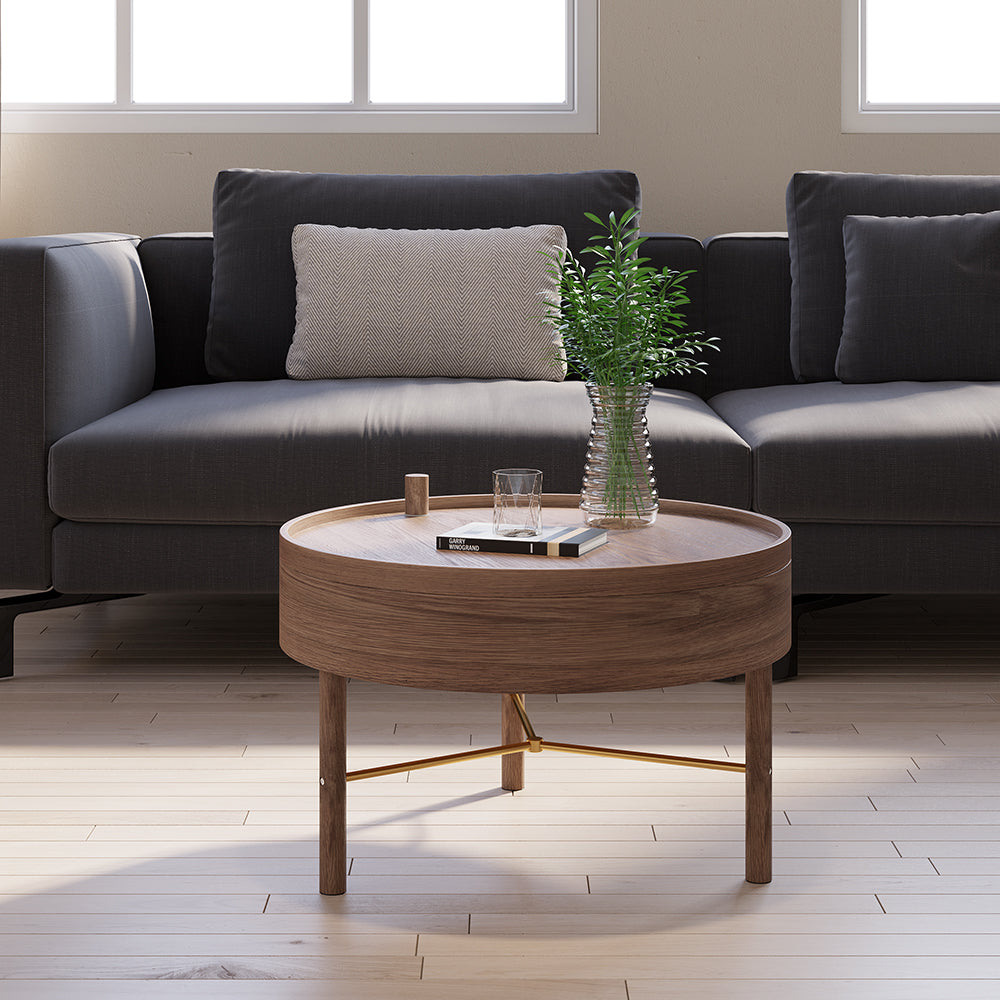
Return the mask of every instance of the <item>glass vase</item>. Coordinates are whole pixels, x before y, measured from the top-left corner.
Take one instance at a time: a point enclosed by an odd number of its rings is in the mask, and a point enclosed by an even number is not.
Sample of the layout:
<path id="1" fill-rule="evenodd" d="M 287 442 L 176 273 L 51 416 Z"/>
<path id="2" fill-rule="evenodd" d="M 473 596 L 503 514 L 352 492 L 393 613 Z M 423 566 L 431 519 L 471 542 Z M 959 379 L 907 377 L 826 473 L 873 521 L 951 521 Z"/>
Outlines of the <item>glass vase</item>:
<path id="1" fill-rule="evenodd" d="M 646 410 L 653 389 L 650 384 L 615 386 L 587 384 L 593 414 L 580 502 L 587 525 L 614 530 L 648 527 L 656 520 L 658 500 L 647 425 Z"/>

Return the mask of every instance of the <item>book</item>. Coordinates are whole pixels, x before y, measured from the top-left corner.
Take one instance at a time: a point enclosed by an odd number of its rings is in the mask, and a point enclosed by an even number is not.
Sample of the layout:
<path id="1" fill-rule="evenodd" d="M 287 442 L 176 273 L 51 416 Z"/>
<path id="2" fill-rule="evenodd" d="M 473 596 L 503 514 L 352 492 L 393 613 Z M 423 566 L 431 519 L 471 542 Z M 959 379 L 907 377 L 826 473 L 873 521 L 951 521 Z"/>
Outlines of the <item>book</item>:
<path id="1" fill-rule="evenodd" d="M 606 530 L 582 526 L 561 526 L 542 528 L 540 535 L 528 538 L 497 535 L 494 531 L 492 523 L 482 523 L 474 522 L 457 528 L 449 534 L 436 536 L 436 546 L 438 550 L 574 557 L 578 557 L 608 542 Z"/>

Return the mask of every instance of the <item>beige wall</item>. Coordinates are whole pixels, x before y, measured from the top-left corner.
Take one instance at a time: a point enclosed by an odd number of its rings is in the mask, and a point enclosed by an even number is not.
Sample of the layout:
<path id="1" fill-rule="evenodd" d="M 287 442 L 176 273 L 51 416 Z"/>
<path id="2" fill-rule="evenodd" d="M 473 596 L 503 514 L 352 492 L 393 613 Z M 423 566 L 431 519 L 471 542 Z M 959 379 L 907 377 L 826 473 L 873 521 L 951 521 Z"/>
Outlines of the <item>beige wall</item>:
<path id="1" fill-rule="evenodd" d="M 48 135 L 4 135 L 0 235 L 113 229 L 141 234 L 211 228 L 211 186 L 218 169 L 237 166 L 352 172 L 452 173 L 529 172 L 619 167 L 635 170 L 643 187 L 645 231 L 680 231 L 703 237 L 726 231 L 784 229 L 783 192 L 790 174 L 799 168 L 924 173 L 1000 173 L 1000 135 L 843 135 L 840 131 L 840 2 L 830 0 L 602 0 L 601 111 L 599 135 Z"/>

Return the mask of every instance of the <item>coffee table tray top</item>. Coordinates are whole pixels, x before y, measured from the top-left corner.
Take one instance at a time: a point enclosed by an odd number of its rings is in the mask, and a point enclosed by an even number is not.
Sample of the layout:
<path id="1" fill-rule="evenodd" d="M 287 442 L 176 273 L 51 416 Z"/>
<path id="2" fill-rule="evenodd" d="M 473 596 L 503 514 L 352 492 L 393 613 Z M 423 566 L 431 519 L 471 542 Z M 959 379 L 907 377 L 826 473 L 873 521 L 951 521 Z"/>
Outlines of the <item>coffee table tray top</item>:
<path id="1" fill-rule="evenodd" d="M 402 499 L 313 512 L 288 522 L 281 530 L 281 646 L 297 660 L 322 671 L 386 683 L 447 690 L 536 693 L 639 690 L 736 675 L 781 658 L 790 643 L 790 531 L 780 522 L 748 511 L 662 499 L 657 521 L 649 528 L 612 532 L 608 543 L 579 558 L 439 551 L 434 538 L 470 521 L 489 519 L 492 495 L 432 497 L 427 515 L 406 516 Z M 583 524 L 577 495 L 544 495 L 544 524 Z"/>

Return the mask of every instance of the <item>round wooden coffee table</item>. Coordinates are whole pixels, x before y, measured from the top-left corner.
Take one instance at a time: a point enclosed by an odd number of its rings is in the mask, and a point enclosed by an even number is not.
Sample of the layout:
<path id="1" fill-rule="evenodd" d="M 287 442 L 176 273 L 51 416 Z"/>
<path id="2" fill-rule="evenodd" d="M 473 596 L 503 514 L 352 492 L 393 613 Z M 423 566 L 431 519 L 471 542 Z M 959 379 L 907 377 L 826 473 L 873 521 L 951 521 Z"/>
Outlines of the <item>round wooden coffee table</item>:
<path id="1" fill-rule="evenodd" d="M 293 659 L 320 671 L 320 892 L 333 895 L 346 891 L 346 782 L 351 780 L 489 755 L 503 756 L 502 787 L 523 788 L 523 753 L 554 750 L 746 772 L 746 881 L 763 883 L 771 880 L 771 666 L 790 646 L 790 531 L 778 521 L 746 511 L 664 499 L 654 526 L 610 534 L 609 543 L 579 558 L 437 551 L 434 538 L 470 521 L 489 521 L 492 496 L 432 497 L 427 515 L 406 516 L 402 499 L 311 512 L 282 526 L 280 538 L 280 645 Z M 746 764 L 557 743 L 537 737 L 524 710 L 523 694 L 642 690 L 729 677 L 745 673 Z M 500 746 L 348 773 L 346 769 L 346 681 L 348 677 L 412 687 L 502 694 Z M 544 524 L 583 524 L 576 495 L 545 495 Z"/>

